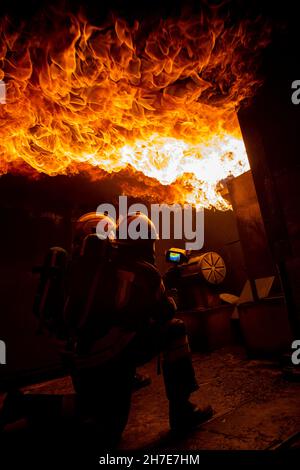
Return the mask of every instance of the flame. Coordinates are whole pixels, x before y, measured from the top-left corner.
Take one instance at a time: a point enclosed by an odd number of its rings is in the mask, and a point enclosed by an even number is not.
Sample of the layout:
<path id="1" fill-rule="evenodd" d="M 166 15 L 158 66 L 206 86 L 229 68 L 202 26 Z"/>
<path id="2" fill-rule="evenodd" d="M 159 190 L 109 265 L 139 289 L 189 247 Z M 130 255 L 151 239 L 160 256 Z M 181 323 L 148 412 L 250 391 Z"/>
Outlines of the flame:
<path id="1" fill-rule="evenodd" d="M 2 21 L 0 39 L 0 76 L 7 84 L 7 103 L 0 106 L 0 173 L 11 171 L 28 172 L 28 165 L 35 172 L 51 175 L 72 174 L 84 170 L 93 176 L 98 168 L 109 174 L 128 169 L 132 172 L 139 172 L 155 181 L 147 190 L 159 197 L 159 184 L 169 187 L 174 202 L 188 202 L 200 207 L 215 207 L 222 210 L 228 209 L 229 205 L 222 197 L 218 189 L 219 182 L 230 175 L 236 176 L 248 170 L 249 166 L 236 115 L 240 103 L 254 94 L 259 83 L 255 75 L 257 59 L 261 50 L 268 41 L 267 29 L 259 36 L 253 25 L 246 21 L 230 26 L 214 12 L 207 16 L 162 20 L 154 24 L 144 24 L 136 21 L 131 25 L 119 18 L 100 26 L 93 26 L 81 15 L 57 16 L 51 27 L 41 22 L 30 31 L 25 25 L 16 32 L 7 18 Z M 128 189 L 135 196 L 135 187 Z"/>

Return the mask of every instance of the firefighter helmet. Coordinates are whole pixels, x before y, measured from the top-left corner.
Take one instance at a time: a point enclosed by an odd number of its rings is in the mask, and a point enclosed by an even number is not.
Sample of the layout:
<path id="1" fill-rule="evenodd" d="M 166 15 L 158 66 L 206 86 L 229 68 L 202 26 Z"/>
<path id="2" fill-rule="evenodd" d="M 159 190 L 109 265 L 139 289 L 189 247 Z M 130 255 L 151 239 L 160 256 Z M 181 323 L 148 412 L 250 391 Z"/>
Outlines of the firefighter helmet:
<path id="1" fill-rule="evenodd" d="M 127 217 L 119 221 L 116 228 L 116 239 L 115 241 L 118 247 L 119 247 L 135 258 L 141 258 L 149 261 L 154 262 L 155 248 L 155 242 L 158 238 L 158 236 L 156 228 L 152 221 L 144 214 L 138 211 L 133 213 L 129 213 Z"/>
<path id="2" fill-rule="evenodd" d="M 94 212 L 90 212 L 83 215 L 76 221 L 75 227 L 75 231 L 73 245 L 73 254 L 77 254 L 80 252 L 84 239 L 90 235 L 96 234 L 100 240 L 110 239 L 110 240 L 114 239 L 115 235 L 116 227 L 115 223 L 106 213 L 102 214 Z"/>

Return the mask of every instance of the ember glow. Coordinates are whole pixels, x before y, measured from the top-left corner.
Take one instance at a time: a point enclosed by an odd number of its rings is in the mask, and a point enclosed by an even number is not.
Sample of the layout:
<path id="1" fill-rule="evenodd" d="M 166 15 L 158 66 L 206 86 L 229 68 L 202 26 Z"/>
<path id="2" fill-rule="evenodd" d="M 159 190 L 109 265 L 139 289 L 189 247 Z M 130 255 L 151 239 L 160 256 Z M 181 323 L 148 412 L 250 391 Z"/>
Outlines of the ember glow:
<path id="1" fill-rule="evenodd" d="M 170 198 L 174 202 L 189 202 L 197 206 L 225 210 L 229 207 L 218 191 L 220 181 L 231 175 L 236 176 L 248 170 L 249 166 L 236 115 L 236 111 L 243 100 L 252 97 L 259 83 L 255 74 L 257 58 L 268 40 L 266 30 L 259 36 L 253 24 L 246 21 L 231 27 L 214 12 L 208 17 L 168 19 L 151 24 L 134 23 L 130 25 L 120 18 L 100 26 L 93 26 L 81 16 L 58 16 L 50 27 L 40 21 L 30 30 L 25 25 L 16 32 L 7 18 L 2 22 L 0 41 L 0 77 L 7 85 L 6 104 L 0 106 L 0 173 L 19 171 L 33 174 L 44 173 L 52 176 L 60 174 L 71 175 L 83 170 L 93 177 L 96 168 L 110 174 L 125 170 L 153 179 L 154 183 L 145 187 L 145 194 L 159 199 L 161 185 L 169 187 Z M 131 196 L 136 194 L 134 185 L 130 190 Z"/>

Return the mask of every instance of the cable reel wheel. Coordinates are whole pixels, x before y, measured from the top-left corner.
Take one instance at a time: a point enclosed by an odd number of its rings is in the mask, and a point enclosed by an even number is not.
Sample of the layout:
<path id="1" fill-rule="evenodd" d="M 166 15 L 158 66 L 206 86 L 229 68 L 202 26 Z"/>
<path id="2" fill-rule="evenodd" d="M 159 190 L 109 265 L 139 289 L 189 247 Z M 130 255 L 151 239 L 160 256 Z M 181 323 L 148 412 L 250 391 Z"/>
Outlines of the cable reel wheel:
<path id="1" fill-rule="evenodd" d="M 203 277 L 208 283 L 213 284 L 218 284 L 222 283 L 225 278 L 226 274 L 226 269 L 225 262 L 219 254 L 215 252 L 207 252 L 200 256 L 198 262 L 200 266 L 200 270 Z"/>

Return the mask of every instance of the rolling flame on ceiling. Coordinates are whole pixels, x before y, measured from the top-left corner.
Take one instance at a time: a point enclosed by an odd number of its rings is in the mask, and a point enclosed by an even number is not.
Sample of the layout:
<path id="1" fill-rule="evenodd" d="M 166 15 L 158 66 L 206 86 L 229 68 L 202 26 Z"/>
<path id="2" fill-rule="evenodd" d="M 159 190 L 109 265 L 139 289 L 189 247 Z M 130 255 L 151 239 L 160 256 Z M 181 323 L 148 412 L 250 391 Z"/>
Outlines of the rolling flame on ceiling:
<path id="1" fill-rule="evenodd" d="M 84 171 L 94 177 L 96 168 L 111 174 L 125 169 L 155 180 L 145 190 L 147 196 L 159 198 L 160 185 L 168 185 L 169 198 L 174 202 L 189 202 L 201 207 L 225 210 L 230 207 L 218 190 L 220 181 L 231 175 L 236 176 L 248 170 L 249 166 L 236 115 L 240 103 L 254 95 L 259 82 L 256 76 L 257 62 L 261 50 L 268 42 L 268 32 L 257 34 L 258 25 L 245 20 L 233 26 L 213 13 L 209 17 L 201 16 L 190 19 L 167 19 L 155 24 L 140 24 L 136 21 L 131 26 L 120 18 L 98 27 L 90 25 L 82 16 L 57 16 L 51 26 L 39 21 L 29 30 L 25 24 L 16 32 L 6 17 L 2 22 L 0 30 L 0 78 L 7 83 L 7 103 L 0 106 L 0 172 L 44 173 L 49 175 L 72 174 Z M 130 190 L 131 196 L 136 194 L 134 185 Z"/>

